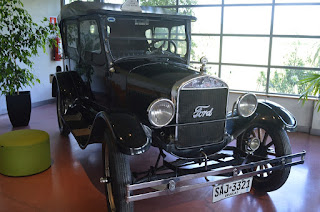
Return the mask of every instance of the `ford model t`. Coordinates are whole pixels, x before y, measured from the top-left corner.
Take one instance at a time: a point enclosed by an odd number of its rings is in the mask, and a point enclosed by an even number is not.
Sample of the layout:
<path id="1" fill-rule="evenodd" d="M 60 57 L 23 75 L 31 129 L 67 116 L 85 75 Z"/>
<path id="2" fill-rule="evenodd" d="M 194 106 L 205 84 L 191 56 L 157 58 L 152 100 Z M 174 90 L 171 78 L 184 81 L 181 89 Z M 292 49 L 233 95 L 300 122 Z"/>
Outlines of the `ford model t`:
<path id="1" fill-rule="evenodd" d="M 134 201 L 171 194 L 205 186 L 213 186 L 213 201 L 249 191 L 251 186 L 260 191 L 273 191 L 280 188 L 287 180 L 291 166 L 303 163 L 305 152 L 292 154 L 289 139 L 286 132 L 294 130 L 296 126 L 296 121 L 292 114 L 279 105 L 272 102 L 258 100 L 254 94 L 248 93 L 241 95 L 233 105 L 232 110 L 227 111 L 229 92 L 228 85 L 220 79 L 206 74 L 205 59 L 202 60 L 203 65 L 199 71 L 189 66 L 191 43 L 191 21 L 195 21 L 195 17 L 173 14 L 160 8 L 148 7 L 121 10 L 121 5 L 87 2 L 74 2 L 64 7 L 61 12 L 59 25 L 61 31 L 64 54 L 63 71 L 58 71 L 54 76 L 52 93 L 57 99 L 57 115 L 61 135 L 67 135 L 71 132 L 82 149 L 93 143 L 102 143 L 104 174 L 100 180 L 105 186 L 107 203 L 110 211 L 132 211 Z M 134 160 L 135 155 L 144 154 L 151 146 L 158 149 L 159 154 L 154 156 L 155 165 L 141 173 L 132 173 L 129 160 Z M 206 179 L 204 181 L 194 180 L 198 178 Z"/>

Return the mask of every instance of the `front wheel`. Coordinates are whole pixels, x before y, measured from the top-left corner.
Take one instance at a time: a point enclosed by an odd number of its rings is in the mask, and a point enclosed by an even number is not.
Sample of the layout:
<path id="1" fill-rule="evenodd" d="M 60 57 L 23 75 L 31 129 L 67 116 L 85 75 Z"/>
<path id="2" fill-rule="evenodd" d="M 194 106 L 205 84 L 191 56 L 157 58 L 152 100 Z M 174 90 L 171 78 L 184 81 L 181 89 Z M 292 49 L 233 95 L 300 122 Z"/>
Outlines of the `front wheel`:
<path id="1" fill-rule="evenodd" d="M 249 140 L 254 138 L 260 140 L 260 147 L 252 154 L 265 159 L 271 159 L 291 154 L 292 152 L 290 143 L 287 134 L 283 129 L 272 126 L 261 126 L 257 125 L 250 127 L 242 134 L 237 138 L 237 147 L 244 151 L 248 151 L 246 145 Z M 290 167 L 278 170 L 259 174 L 253 178 L 253 186 L 256 190 L 267 192 L 276 190 L 280 188 L 286 181 L 289 175 L 290 171 Z M 263 169 L 271 168 L 274 164 L 267 164 L 267 165 L 255 167 L 252 171 L 255 171 Z M 291 161 L 287 158 L 287 162 Z M 252 160 L 247 162 L 253 162 Z"/>
<path id="2" fill-rule="evenodd" d="M 117 147 L 111 134 L 106 132 L 104 138 L 105 138 L 102 146 L 104 171 L 104 177 L 109 181 L 105 185 L 105 190 L 108 207 L 108 211 L 116 212 L 133 212 L 133 202 L 126 203 L 126 185 L 131 183 L 131 173 L 129 160 L 127 155 L 123 154 L 119 152 Z"/>

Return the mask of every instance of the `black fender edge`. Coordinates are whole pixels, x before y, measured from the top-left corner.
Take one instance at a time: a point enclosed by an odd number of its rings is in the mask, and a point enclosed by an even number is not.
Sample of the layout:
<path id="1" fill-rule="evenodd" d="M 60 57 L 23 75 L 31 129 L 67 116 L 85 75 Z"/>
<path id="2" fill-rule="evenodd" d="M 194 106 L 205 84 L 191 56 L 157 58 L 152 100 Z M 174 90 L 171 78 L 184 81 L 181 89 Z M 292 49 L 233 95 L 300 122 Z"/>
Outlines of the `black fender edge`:
<path id="1" fill-rule="evenodd" d="M 79 146 L 84 149 L 88 144 L 92 143 L 96 143 L 103 142 L 103 138 L 105 130 L 108 130 L 108 133 L 110 133 L 119 149 L 123 153 L 129 155 L 137 155 L 141 154 L 145 152 L 150 148 L 152 139 L 152 133 L 150 128 L 140 123 L 140 122 L 133 114 L 118 112 L 108 114 L 102 111 L 97 114 L 92 126 L 90 135 L 87 143 Z"/>
<path id="2" fill-rule="evenodd" d="M 297 126 L 297 122 L 295 118 L 292 113 L 282 106 L 281 105 L 271 101 L 266 101 L 262 102 L 259 102 L 261 106 L 263 104 L 269 108 L 269 110 L 264 110 L 265 112 L 270 111 L 272 111 L 277 119 L 282 122 L 283 126 L 282 127 L 286 130 L 291 132 L 295 130 Z M 263 114 L 262 111 L 261 113 Z"/>
<path id="3" fill-rule="evenodd" d="M 270 101 L 265 101 L 259 100 L 257 109 L 255 113 L 251 116 L 247 118 L 240 117 L 236 118 L 232 118 L 232 114 L 228 114 L 228 118 L 227 123 L 227 133 L 235 138 L 245 131 L 248 127 L 255 124 L 260 125 L 266 125 L 266 124 L 278 127 L 290 132 L 294 131 L 297 126 L 297 122 L 294 116 L 286 109 L 280 105 L 274 102 Z"/>

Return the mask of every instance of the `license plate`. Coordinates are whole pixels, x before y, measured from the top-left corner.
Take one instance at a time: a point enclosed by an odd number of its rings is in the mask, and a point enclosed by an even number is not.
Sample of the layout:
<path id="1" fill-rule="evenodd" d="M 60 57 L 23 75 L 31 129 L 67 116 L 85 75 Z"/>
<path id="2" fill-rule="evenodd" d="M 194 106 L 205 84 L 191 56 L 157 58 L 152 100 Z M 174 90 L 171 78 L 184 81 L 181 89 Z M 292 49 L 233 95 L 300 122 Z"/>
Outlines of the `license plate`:
<path id="1" fill-rule="evenodd" d="M 253 177 L 248 178 L 227 183 L 215 186 L 213 186 L 213 202 L 216 202 L 224 199 L 230 197 L 245 193 L 250 191 L 252 185 L 252 181 Z"/>

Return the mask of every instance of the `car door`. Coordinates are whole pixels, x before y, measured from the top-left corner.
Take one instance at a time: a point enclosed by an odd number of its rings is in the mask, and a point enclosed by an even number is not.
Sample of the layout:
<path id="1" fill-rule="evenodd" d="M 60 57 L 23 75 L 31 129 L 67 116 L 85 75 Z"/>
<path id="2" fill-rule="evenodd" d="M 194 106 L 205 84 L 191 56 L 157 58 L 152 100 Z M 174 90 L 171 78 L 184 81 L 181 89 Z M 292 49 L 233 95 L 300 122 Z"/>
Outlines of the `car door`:
<path id="1" fill-rule="evenodd" d="M 106 58 L 103 44 L 101 34 L 101 30 L 99 26 L 99 20 L 94 18 L 88 18 L 84 19 L 80 19 L 79 25 L 80 45 L 80 59 L 77 65 L 77 69 L 86 83 L 89 85 L 96 101 L 102 105 L 106 106 L 108 103 L 106 95 L 106 86 L 105 73 L 107 69 L 106 66 Z"/>

